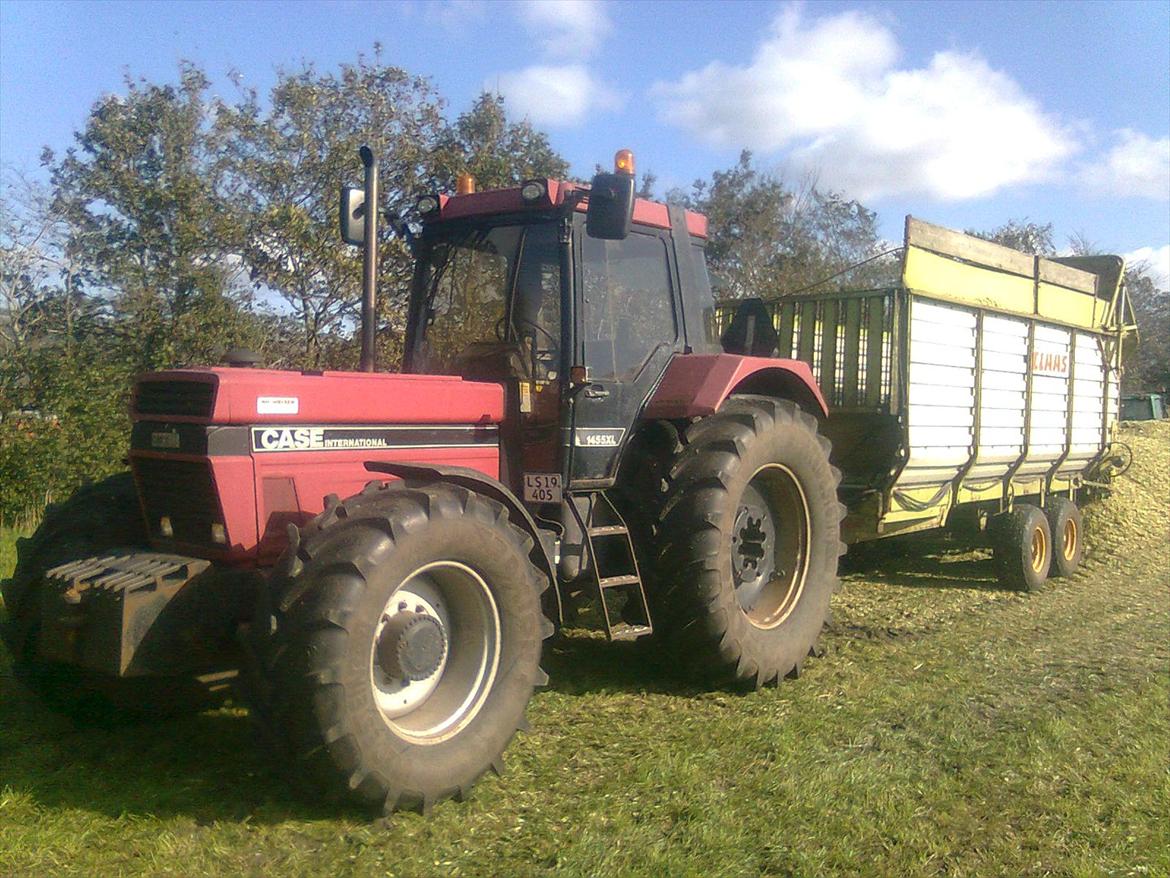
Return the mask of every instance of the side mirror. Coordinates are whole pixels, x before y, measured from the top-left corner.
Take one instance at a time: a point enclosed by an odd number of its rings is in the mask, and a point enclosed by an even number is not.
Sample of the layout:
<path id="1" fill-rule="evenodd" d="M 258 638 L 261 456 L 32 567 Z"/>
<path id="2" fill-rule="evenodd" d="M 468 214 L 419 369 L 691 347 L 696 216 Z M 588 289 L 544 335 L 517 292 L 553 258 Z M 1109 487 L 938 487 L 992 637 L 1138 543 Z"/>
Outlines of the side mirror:
<path id="1" fill-rule="evenodd" d="M 635 197 L 634 178 L 632 174 L 618 173 L 614 174 L 602 173 L 594 176 L 589 194 L 586 223 L 587 233 L 592 237 L 605 240 L 623 240 L 629 235 L 632 220 Z"/>
<path id="2" fill-rule="evenodd" d="M 341 238 L 347 243 L 356 246 L 362 246 L 365 239 L 365 194 L 364 189 L 356 187 L 342 187 L 340 193 L 339 225 Z"/>

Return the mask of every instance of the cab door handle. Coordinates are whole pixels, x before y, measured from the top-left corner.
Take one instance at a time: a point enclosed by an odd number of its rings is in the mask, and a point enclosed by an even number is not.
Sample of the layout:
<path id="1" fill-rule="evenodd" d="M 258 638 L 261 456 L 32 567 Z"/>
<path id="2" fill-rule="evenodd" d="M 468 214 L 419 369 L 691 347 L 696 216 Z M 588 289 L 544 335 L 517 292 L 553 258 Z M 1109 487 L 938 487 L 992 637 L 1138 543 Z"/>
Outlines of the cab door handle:
<path id="1" fill-rule="evenodd" d="M 602 385 L 590 385 L 585 388 L 583 392 L 585 397 L 591 399 L 602 399 L 606 398 L 610 395 L 610 391 Z"/>

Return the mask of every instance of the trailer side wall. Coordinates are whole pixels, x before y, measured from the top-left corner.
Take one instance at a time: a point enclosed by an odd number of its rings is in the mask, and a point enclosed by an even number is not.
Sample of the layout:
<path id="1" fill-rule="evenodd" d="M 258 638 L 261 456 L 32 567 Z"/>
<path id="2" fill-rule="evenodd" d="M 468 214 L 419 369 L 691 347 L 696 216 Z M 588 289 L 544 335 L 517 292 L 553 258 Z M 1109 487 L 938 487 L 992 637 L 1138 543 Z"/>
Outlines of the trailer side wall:
<path id="1" fill-rule="evenodd" d="M 1120 344 L 1124 333 L 1123 264 L 1116 256 L 1061 262 L 1033 256 L 908 218 L 899 288 L 807 294 L 766 300 L 778 335 L 778 356 L 807 360 L 832 410 L 823 431 L 833 443 L 833 461 L 844 473 L 840 492 L 850 511 L 844 526 L 847 542 L 942 526 L 956 506 L 981 503 L 991 511 L 1006 510 L 1017 498 L 1076 492 L 1107 448 L 1119 415 Z M 717 314 L 721 324 L 729 323 L 736 303 L 726 302 Z"/>

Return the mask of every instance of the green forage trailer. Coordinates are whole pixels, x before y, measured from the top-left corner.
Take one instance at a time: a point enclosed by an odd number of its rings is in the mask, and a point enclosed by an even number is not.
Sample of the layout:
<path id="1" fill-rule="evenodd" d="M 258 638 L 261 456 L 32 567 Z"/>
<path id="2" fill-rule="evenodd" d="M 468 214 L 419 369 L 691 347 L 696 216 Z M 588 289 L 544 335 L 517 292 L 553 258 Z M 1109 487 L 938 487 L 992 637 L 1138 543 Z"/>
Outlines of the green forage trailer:
<path id="1" fill-rule="evenodd" d="M 832 461 L 843 473 L 839 496 L 848 508 L 842 536 L 851 543 L 946 526 L 968 526 L 995 547 L 1001 578 L 1015 587 L 1034 588 L 1049 575 L 1069 575 L 1078 564 L 1082 553 L 1081 516 L 1076 504 L 1079 488 L 1106 480 L 1114 456 L 1110 448 L 1119 416 L 1120 347 L 1133 322 L 1124 290 L 1124 260 L 1115 256 L 1045 258 L 1031 255 L 907 217 L 898 287 L 805 294 L 766 300 L 777 338 L 777 354 L 808 361 L 831 410 L 822 432 L 833 442 Z M 716 317 L 725 324 L 743 305 L 724 302 Z"/>

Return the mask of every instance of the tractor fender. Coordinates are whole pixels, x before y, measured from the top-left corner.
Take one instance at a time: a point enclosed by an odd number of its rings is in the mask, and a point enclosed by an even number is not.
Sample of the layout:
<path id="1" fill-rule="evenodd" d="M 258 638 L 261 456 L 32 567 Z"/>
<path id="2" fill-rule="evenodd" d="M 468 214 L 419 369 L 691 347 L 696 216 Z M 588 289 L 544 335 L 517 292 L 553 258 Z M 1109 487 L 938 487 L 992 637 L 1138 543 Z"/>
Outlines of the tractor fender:
<path id="1" fill-rule="evenodd" d="M 644 418 L 659 420 L 676 420 L 708 416 L 715 413 L 726 398 L 734 393 L 748 393 L 792 400 L 805 410 L 819 418 L 828 417 L 828 407 L 808 364 L 800 360 L 723 354 L 676 354 L 669 363 L 663 377 L 644 410 Z"/>
<path id="2" fill-rule="evenodd" d="M 531 536 L 538 550 L 531 553 L 542 573 L 548 576 L 551 587 L 548 593 L 555 597 L 558 624 L 563 618 L 561 603 L 554 566 L 554 537 L 551 531 L 540 528 L 526 507 L 503 483 L 474 469 L 457 466 L 375 461 L 366 461 L 364 466 L 369 472 L 384 473 L 409 482 L 447 482 L 484 495 L 504 505 L 512 522 Z"/>

